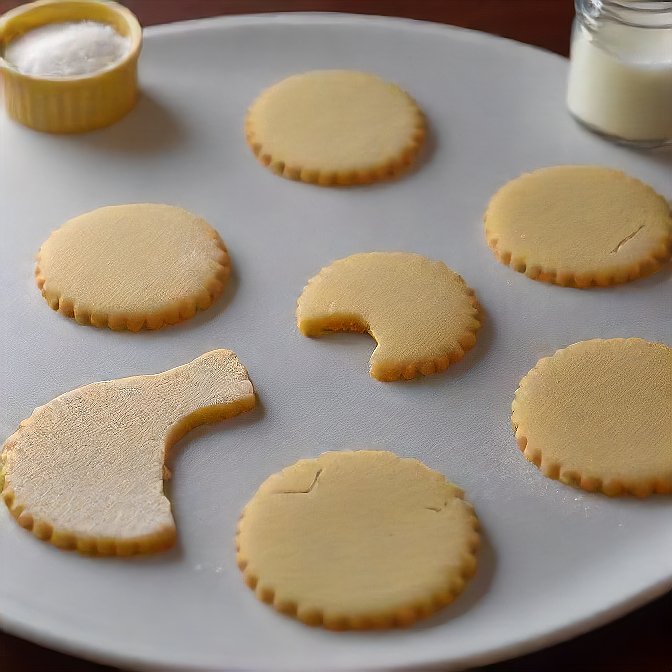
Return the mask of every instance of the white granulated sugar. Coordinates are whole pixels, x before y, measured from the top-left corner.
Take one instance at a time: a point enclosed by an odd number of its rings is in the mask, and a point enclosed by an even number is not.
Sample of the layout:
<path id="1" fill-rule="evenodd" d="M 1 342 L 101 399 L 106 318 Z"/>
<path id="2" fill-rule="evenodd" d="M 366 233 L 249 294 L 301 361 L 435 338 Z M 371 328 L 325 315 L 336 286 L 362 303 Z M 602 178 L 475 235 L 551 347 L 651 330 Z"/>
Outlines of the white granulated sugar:
<path id="1" fill-rule="evenodd" d="M 103 69 L 121 60 L 130 51 L 130 39 L 122 36 L 111 25 L 89 21 L 50 24 L 36 28 L 11 41 L 5 49 L 4 57 L 22 73 L 32 75 L 52 77 L 68 77 L 89 74 Z"/>

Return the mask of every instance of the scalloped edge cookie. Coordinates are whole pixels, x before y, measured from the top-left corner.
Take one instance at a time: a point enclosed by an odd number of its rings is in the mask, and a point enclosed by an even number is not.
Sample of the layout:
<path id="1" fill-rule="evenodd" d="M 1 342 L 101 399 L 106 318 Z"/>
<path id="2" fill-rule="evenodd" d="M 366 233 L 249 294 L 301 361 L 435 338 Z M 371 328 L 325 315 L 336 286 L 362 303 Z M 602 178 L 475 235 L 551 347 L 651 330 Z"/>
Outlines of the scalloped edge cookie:
<path id="1" fill-rule="evenodd" d="M 135 332 L 145 329 L 155 330 L 190 319 L 200 310 L 206 310 L 225 288 L 231 269 L 228 251 L 217 231 L 201 218 L 183 208 L 160 204 L 137 203 L 102 207 L 75 217 L 51 233 L 38 251 L 35 272 L 36 283 L 49 307 L 67 317 L 75 319 L 79 324 Z M 213 248 L 203 257 L 204 277 L 200 283 L 173 303 L 158 305 L 152 310 L 138 311 L 120 308 L 113 311 L 94 302 L 82 301 L 71 288 L 77 283 L 76 279 L 69 280 L 70 287 L 65 290 L 51 279 L 49 254 L 51 246 L 58 243 L 66 227 L 87 226 L 89 221 L 107 217 L 113 223 L 119 212 L 129 213 L 134 218 L 151 217 L 154 210 L 160 216 L 171 215 L 179 226 L 190 220 L 196 222 L 202 230 L 203 242 Z M 174 271 L 168 262 L 165 271 L 167 275 Z M 58 255 L 67 251 L 55 251 L 56 263 Z M 96 262 L 105 262 L 105 257 L 100 257 Z M 94 251 L 87 250 L 88 255 Z"/>
<path id="2" fill-rule="evenodd" d="M 511 421 L 517 444 L 527 460 L 537 466 L 544 476 L 590 492 L 600 492 L 609 496 L 630 495 L 645 497 L 655 493 L 672 495 L 672 347 L 638 338 L 616 338 L 581 341 L 556 351 L 553 355 L 543 358 L 521 379 L 513 399 Z M 652 388 L 644 380 L 628 389 L 615 387 L 613 379 L 601 382 L 602 396 L 592 404 L 599 409 L 608 408 L 614 417 L 607 427 L 619 422 L 626 411 L 622 408 L 614 410 L 620 399 L 628 399 L 628 412 L 633 404 L 645 405 L 642 414 L 649 413 L 651 422 L 664 416 L 666 407 L 669 417 L 669 465 L 662 461 L 663 472 L 642 476 L 642 466 L 653 459 L 656 466 L 664 455 L 664 438 L 657 442 L 652 457 L 642 450 L 647 447 L 633 437 L 625 460 L 619 454 L 624 447 L 618 443 L 624 428 L 618 431 L 619 438 L 610 437 L 601 429 L 607 420 L 602 414 L 591 418 L 589 400 L 581 397 L 574 384 L 561 387 L 561 371 L 574 382 L 593 360 L 597 369 L 584 375 L 595 381 L 607 364 L 621 380 L 638 374 L 643 362 L 648 364 L 649 373 L 664 375 L 667 366 L 669 382 L 666 390 L 663 382 L 661 391 L 667 398 L 657 396 L 659 387 Z M 558 414 L 569 404 L 577 405 L 586 404 L 585 412 L 575 413 L 566 421 L 571 426 L 592 429 L 593 436 L 579 444 L 576 431 L 565 438 L 559 436 L 559 449 L 553 431 L 544 431 L 535 418 L 535 410 L 544 399 L 558 406 Z M 529 389 L 544 374 L 548 379 L 549 393 L 545 396 L 537 395 L 534 406 L 530 408 Z M 641 421 L 631 433 L 642 439 Z M 662 408 L 651 416 L 651 409 L 658 402 Z M 642 388 L 647 388 L 648 398 L 644 399 Z M 656 468 L 645 468 L 644 472 L 656 472 Z M 601 440 L 603 448 L 593 449 Z M 583 428 L 579 434 L 591 434 Z M 534 429 L 530 425 L 535 419 Z M 582 418 L 579 422 L 574 416 Z"/>
<path id="3" fill-rule="evenodd" d="M 317 458 L 301 460 L 266 479 L 244 508 L 238 523 L 236 535 L 237 563 L 245 582 L 261 601 L 309 626 L 320 626 L 333 630 L 363 630 L 404 627 L 429 616 L 455 599 L 475 573 L 477 564 L 476 554 L 480 545 L 479 522 L 472 505 L 466 501 L 462 490 L 415 458 L 402 458 L 388 451 L 364 450 L 325 453 Z M 344 585 L 328 588 L 342 578 L 352 586 L 350 570 L 365 574 L 375 572 L 379 582 L 386 569 L 370 559 L 372 539 L 380 554 L 389 555 L 391 543 L 398 546 L 405 557 L 388 571 L 394 584 L 403 594 L 390 598 L 388 589 L 375 590 L 362 601 L 360 592 L 348 594 Z M 333 550 L 331 534 L 345 542 L 353 554 L 369 552 L 365 562 L 328 562 Z M 308 532 L 321 522 L 312 514 L 321 496 L 329 515 L 325 516 L 324 525 L 329 526 L 329 542 L 324 544 L 326 536 Z M 400 518 L 371 514 L 381 502 L 390 499 L 389 505 L 401 507 Z M 274 539 L 266 528 L 277 531 L 302 529 L 295 540 Z M 285 506 L 267 501 L 274 497 L 302 498 L 303 505 L 294 506 L 297 500 Z M 297 551 L 308 543 L 312 560 L 298 560 Z M 352 524 L 368 514 L 373 525 L 365 530 Z M 427 563 L 427 556 L 441 546 L 447 557 L 436 557 Z M 316 581 L 326 588 L 319 599 L 311 585 Z M 268 578 L 269 573 L 290 578 L 275 584 Z M 390 482 L 398 486 L 393 497 L 380 494 L 391 487 Z M 342 507 L 332 507 L 332 500 L 342 496 Z M 348 507 L 364 511 L 355 517 L 349 514 Z M 292 519 L 284 525 L 276 519 L 277 515 Z M 308 514 L 304 528 L 300 523 L 302 511 Z M 407 517 L 410 509 L 413 520 L 411 533 Z M 376 503 L 370 506 L 360 506 L 369 498 Z M 421 549 L 409 546 L 410 542 L 423 544 Z M 446 533 L 443 540 L 435 536 L 442 530 Z M 425 577 L 418 587 L 418 571 Z M 303 583 L 303 576 L 309 576 L 310 584 Z M 263 547 L 273 542 L 272 552 Z M 427 536 L 417 534 L 426 527 Z M 410 579 L 404 584 L 403 575 Z M 449 517 L 442 521 L 437 516 Z"/>
<path id="4" fill-rule="evenodd" d="M 316 70 L 293 75 L 278 82 L 263 91 L 248 109 L 245 120 L 245 135 L 247 143 L 259 162 L 278 175 L 290 179 L 323 186 L 347 186 L 367 184 L 397 177 L 412 165 L 424 144 L 426 133 L 426 123 L 424 114 L 413 98 L 399 86 L 370 73 L 352 70 Z M 302 147 L 300 153 L 311 158 L 306 166 L 306 159 L 290 158 L 286 149 L 279 154 L 271 148 L 275 142 L 257 128 L 263 125 L 259 120 L 259 114 L 267 117 L 273 113 L 273 102 L 284 88 L 298 84 L 310 85 L 321 77 L 323 81 L 319 83 L 324 87 L 324 80 L 333 77 L 360 79 L 367 78 L 369 86 L 366 91 L 369 96 L 374 87 L 379 87 L 385 96 L 391 91 L 405 102 L 407 109 L 409 131 L 404 141 L 395 143 L 399 146 L 383 158 L 378 157 L 368 161 L 364 158 L 358 159 L 359 164 L 344 168 L 323 149 L 320 157 L 313 144 L 307 148 Z M 327 130 L 333 134 L 342 130 L 342 117 L 336 109 L 332 127 Z M 305 102 L 300 100 L 302 91 L 292 92 L 297 98 L 297 110 L 302 113 L 306 110 Z M 282 125 L 286 125 L 287 110 L 284 99 L 279 115 L 283 117 Z M 386 119 L 380 118 L 374 133 L 380 134 L 380 125 L 385 123 Z M 371 148 L 360 148 L 359 152 L 363 155 Z M 350 156 L 357 156 L 357 151 L 353 150 Z M 325 111 L 321 111 L 323 120 Z M 342 140 L 347 142 L 347 135 Z"/>
<path id="5" fill-rule="evenodd" d="M 505 184 L 493 195 L 484 214 L 485 234 L 488 245 L 499 262 L 532 279 L 556 285 L 580 288 L 587 288 L 593 286 L 605 287 L 628 282 L 651 274 L 661 269 L 672 255 L 672 213 L 666 200 L 647 184 L 618 170 L 595 165 L 557 165 L 538 169 L 521 175 Z M 535 196 L 534 189 L 541 188 L 549 192 L 554 182 L 549 181 L 537 187 L 532 183 L 546 177 L 560 182 L 569 171 L 575 174 L 582 173 L 588 178 L 592 172 L 593 179 L 618 181 L 607 186 L 618 194 L 621 190 L 616 187 L 631 185 L 646 202 L 637 214 L 640 219 L 627 227 L 633 229 L 619 239 L 612 234 L 613 218 L 603 224 L 604 232 L 599 244 L 608 246 L 608 257 L 594 262 L 593 268 L 571 268 L 572 264 L 576 265 L 576 254 L 567 254 L 567 268 L 562 268 L 559 264 L 552 267 L 540 258 L 526 256 L 518 251 L 513 244 L 502 245 L 502 239 L 506 234 L 510 238 L 515 235 L 524 241 L 526 233 L 520 230 L 515 221 L 495 227 L 492 222 L 499 217 L 499 208 L 510 209 L 514 190 L 518 192 L 529 185 L 528 194 L 515 193 L 519 205 L 526 197 Z M 622 250 L 631 251 L 626 246 L 648 226 L 655 226 L 660 229 L 660 234 L 645 247 L 641 253 L 632 258 L 620 259 L 616 256 Z M 545 202 L 534 206 L 540 212 L 546 213 L 552 208 Z M 582 254 L 586 243 L 577 236 L 576 240 Z M 543 255 L 544 251 L 538 243 L 534 254 Z M 507 234 L 494 228 L 509 227 L 512 231 Z M 567 225 L 569 230 L 572 222 L 568 220 Z M 503 219 L 510 216 L 502 214 Z"/>

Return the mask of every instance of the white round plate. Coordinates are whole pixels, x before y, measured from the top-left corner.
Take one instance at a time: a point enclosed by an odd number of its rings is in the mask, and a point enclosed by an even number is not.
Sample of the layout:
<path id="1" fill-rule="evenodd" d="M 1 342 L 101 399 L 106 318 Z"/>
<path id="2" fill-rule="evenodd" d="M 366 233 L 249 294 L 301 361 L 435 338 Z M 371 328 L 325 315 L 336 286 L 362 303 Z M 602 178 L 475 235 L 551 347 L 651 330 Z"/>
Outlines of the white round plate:
<path id="1" fill-rule="evenodd" d="M 172 459 L 174 477 L 168 488 L 179 530 L 179 547 L 158 556 L 132 559 L 92 559 L 55 549 L 24 532 L 0 506 L 0 613 L 6 630 L 87 657 L 131 667 L 161 670 L 319 670 L 387 669 L 437 665 L 450 670 L 516 655 L 596 627 L 672 587 L 672 501 L 660 496 L 641 501 L 588 494 L 547 479 L 519 453 L 510 431 L 510 404 L 518 382 L 539 358 L 582 338 L 628 336 L 671 342 L 670 270 L 615 289 L 581 291 L 537 283 L 497 263 L 484 241 L 482 215 L 489 197 L 504 182 L 536 167 L 562 163 L 599 163 L 627 170 L 670 197 L 670 154 L 643 154 L 607 143 L 583 130 L 569 117 L 564 104 L 566 60 L 552 54 L 482 34 L 409 21 L 333 15 L 286 15 L 220 19 L 149 29 L 140 65 L 144 96 L 136 110 L 112 129 L 77 137 L 43 135 L 18 126 L 0 114 L 0 188 L 4 229 L 0 253 L 2 335 L 0 430 L 5 437 L 38 406 L 65 391 L 93 381 L 167 370 L 216 347 L 233 348 L 248 368 L 260 401 L 257 411 L 195 432 L 185 438 Z M 380 447 L 420 459 L 466 489 L 483 523 L 484 539 L 477 576 L 457 602 L 431 619 L 403 631 L 339 634 L 308 628 L 260 603 L 242 581 L 234 559 L 234 531 L 239 511 L 265 477 L 300 458 L 326 450 Z M 121 333 L 84 327 L 49 310 L 33 281 L 33 257 L 44 238 L 68 218 L 98 206 L 137 201 L 176 203 L 205 216 L 220 232 L 232 254 L 236 274 L 227 297 L 189 322 L 154 333 Z M 244 143 L 242 124 L 247 106 L 264 87 L 294 72 L 331 67 L 371 70 L 407 89 L 425 109 L 432 129 L 429 149 L 417 170 L 394 182 L 363 188 L 321 188 L 280 179 L 257 163 Z M 333 259 L 366 250 L 409 250 L 444 260 L 474 287 L 487 315 L 475 349 L 446 373 L 407 383 L 381 384 L 367 375 L 372 340 L 354 333 L 307 340 L 295 329 L 294 304 L 308 278 Z"/>

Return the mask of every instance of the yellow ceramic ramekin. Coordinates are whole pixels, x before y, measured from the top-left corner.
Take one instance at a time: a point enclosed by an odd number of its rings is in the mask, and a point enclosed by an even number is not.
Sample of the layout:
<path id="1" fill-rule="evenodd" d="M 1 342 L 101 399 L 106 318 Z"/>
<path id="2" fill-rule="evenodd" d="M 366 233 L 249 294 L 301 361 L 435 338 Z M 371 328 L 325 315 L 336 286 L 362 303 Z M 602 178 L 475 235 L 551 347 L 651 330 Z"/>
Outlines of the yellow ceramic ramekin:
<path id="1" fill-rule="evenodd" d="M 142 43 L 142 29 L 133 13 L 115 2 L 92 0 L 39 0 L 32 3 L 20 6 L 0 17 L 0 64 L 4 88 L 5 105 L 9 115 L 20 123 L 39 131 L 54 133 L 80 133 L 109 125 L 117 121 L 132 109 L 137 99 L 137 65 Z M 130 52 L 120 61 L 105 69 L 85 75 L 58 78 L 23 74 L 3 58 L 5 48 L 10 41 L 32 29 L 46 24 L 88 20 L 110 24 L 122 35 L 131 39 Z"/>

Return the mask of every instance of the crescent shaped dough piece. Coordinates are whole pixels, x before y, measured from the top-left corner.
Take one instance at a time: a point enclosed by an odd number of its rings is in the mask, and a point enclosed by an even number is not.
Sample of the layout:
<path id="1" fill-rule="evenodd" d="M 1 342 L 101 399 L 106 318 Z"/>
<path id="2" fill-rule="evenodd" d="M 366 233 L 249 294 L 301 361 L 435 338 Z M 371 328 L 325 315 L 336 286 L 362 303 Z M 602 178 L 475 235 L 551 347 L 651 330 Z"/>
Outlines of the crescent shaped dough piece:
<path id="1" fill-rule="evenodd" d="M 60 547 L 94 555 L 128 555 L 162 550 L 174 544 L 176 533 L 169 502 L 163 493 L 163 479 L 169 475 L 164 465 L 167 450 L 188 431 L 198 425 L 231 417 L 255 407 L 253 387 L 243 366 L 232 351 L 216 349 L 187 364 L 156 375 L 144 375 L 90 384 L 63 394 L 37 409 L 6 442 L 0 460 L 4 481 L 2 497 L 18 523 L 38 537 Z"/>
<path id="2" fill-rule="evenodd" d="M 636 338 L 604 340 L 598 339 L 578 342 L 542 359 L 521 380 L 512 405 L 512 422 L 518 444 L 527 459 L 537 465 L 544 475 L 592 492 L 599 491 L 612 496 L 628 494 L 644 497 L 653 493 L 672 494 L 672 347 Z"/>
<path id="3" fill-rule="evenodd" d="M 480 542 L 477 517 L 460 488 L 416 459 L 401 458 L 391 452 L 365 450 L 325 453 L 316 459 L 303 459 L 266 480 L 245 507 L 236 532 L 237 561 L 246 582 L 263 602 L 310 625 L 319 625 L 336 630 L 385 628 L 409 625 L 453 601 L 476 570 L 476 552 Z"/>
<path id="4" fill-rule="evenodd" d="M 309 281 L 298 301 L 297 321 L 300 331 L 307 336 L 318 336 L 324 331 L 344 331 L 367 332 L 378 342 L 370 361 L 370 376 L 382 381 L 391 381 L 436 373 L 459 361 L 476 342 L 476 332 L 480 326 L 478 308 L 474 293 L 460 276 L 441 262 L 430 260 L 418 254 L 398 252 L 374 252 L 355 254 L 334 262 Z"/>
<path id="5" fill-rule="evenodd" d="M 193 317 L 196 311 L 206 309 L 222 291 L 230 273 L 228 253 L 217 232 L 203 219 L 181 208 L 159 204 L 130 204 L 100 208 L 73 218 L 52 233 L 39 250 L 36 271 L 37 284 L 49 306 L 80 323 L 120 330 L 158 329 Z"/>

